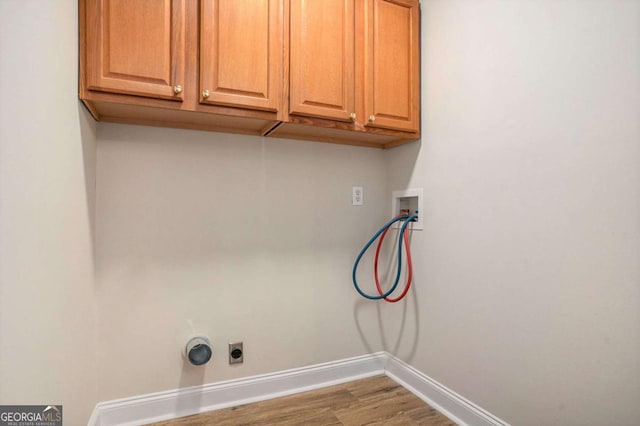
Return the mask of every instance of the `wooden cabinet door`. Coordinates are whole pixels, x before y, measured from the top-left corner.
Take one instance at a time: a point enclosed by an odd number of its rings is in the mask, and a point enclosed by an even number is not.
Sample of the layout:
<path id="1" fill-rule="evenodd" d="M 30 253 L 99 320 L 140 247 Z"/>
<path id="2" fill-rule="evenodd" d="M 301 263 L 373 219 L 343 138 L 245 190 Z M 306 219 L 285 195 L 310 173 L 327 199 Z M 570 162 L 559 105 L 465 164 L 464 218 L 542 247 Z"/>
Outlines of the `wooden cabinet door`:
<path id="1" fill-rule="evenodd" d="M 282 0 L 201 0 L 200 43 L 200 103 L 273 111 L 277 111 L 280 103 L 280 87 L 282 83 L 282 25 L 281 20 Z"/>
<path id="2" fill-rule="evenodd" d="M 367 126 L 406 131 L 419 131 L 419 103 L 420 99 L 419 76 L 419 4 L 417 0 L 366 0 L 365 15 L 365 113 L 367 117 Z"/>
<path id="3" fill-rule="evenodd" d="M 290 114 L 295 114 L 348 121 L 355 118 L 354 67 L 355 63 L 354 54 L 354 0 L 291 0 L 290 8 Z"/>
<path id="4" fill-rule="evenodd" d="M 185 23 L 184 0 L 86 0 L 87 68 L 87 89 L 167 99 L 182 100 L 185 60 Z"/>

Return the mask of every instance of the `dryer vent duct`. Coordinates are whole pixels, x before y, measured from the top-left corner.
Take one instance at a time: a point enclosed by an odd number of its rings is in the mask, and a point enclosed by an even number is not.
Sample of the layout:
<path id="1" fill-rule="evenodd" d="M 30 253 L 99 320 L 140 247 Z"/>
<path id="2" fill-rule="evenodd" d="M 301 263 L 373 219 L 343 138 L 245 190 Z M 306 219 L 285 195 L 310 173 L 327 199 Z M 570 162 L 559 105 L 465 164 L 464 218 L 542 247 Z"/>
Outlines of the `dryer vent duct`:
<path id="1" fill-rule="evenodd" d="M 212 348 L 209 340 L 207 337 L 199 336 L 190 339 L 187 344 L 185 350 L 185 354 L 187 358 L 192 365 L 200 366 L 205 364 L 211 359 L 212 355 Z"/>

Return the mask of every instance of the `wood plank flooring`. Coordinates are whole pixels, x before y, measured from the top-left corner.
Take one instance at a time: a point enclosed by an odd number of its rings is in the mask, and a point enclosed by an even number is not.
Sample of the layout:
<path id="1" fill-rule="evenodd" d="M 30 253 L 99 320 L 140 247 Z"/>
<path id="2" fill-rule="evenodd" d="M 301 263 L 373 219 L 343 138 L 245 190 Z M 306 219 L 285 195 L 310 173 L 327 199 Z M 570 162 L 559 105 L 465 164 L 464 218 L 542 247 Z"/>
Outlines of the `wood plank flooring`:
<path id="1" fill-rule="evenodd" d="M 404 388 L 386 376 L 378 376 L 276 399 L 259 402 L 153 424 L 155 426 L 197 426 L 206 425 L 227 426 L 256 425 L 342 425 L 346 426 L 365 425 L 381 425 L 390 426 L 403 425 L 456 426 L 453 422 L 435 410 Z"/>

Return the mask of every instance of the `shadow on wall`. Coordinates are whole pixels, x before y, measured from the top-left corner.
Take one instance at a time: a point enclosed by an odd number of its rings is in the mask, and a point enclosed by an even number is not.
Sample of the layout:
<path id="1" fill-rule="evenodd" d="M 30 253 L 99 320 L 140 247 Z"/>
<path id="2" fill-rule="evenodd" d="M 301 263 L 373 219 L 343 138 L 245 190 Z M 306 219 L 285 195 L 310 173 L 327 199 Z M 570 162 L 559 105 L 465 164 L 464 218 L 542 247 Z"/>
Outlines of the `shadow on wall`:
<path id="1" fill-rule="evenodd" d="M 89 219 L 92 253 L 92 259 L 95 264 L 95 200 L 96 178 L 96 122 L 81 102 L 77 100 L 78 118 L 82 148 L 86 197 L 87 203 L 87 211 L 89 215 Z"/>
<path id="2" fill-rule="evenodd" d="M 375 301 L 362 298 L 356 301 L 353 308 L 353 315 L 360 339 L 368 352 L 373 353 L 381 349 L 411 363 L 417 351 L 419 340 L 420 311 L 418 293 L 421 284 L 414 274 L 410 291 L 404 299 L 395 303 L 389 303 L 385 301 Z M 420 187 L 423 185 L 411 182 L 413 173 L 421 146 L 421 141 L 392 149 L 386 153 L 387 174 L 394 177 L 389 181 L 391 186 L 386 189 L 391 204 L 391 191 L 407 189 L 412 185 Z M 384 249 L 385 257 L 391 259 L 385 267 L 387 272 L 381 280 L 388 283 L 393 275 L 396 267 L 391 256 L 397 249 L 397 238 L 396 242 L 392 249 Z M 360 275 L 368 277 L 363 286 L 371 289 L 370 274 L 364 273 Z M 403 277 L 394 295 L 397 295 L 404 284 Z M 371 256 L 374 249 L 370 248 L 366 256 Z M 368 266 L 363 265 L 362 271 L 369 271 Z M 371 230 L 372 234 L 377 230 Z"/>
<path id="3" fill-rule="evenodd" d="M 412 185 L 421 187 L 425 184 L 421 182 L 417 183 L 412 181 L 414 170 L 423 144 L 422 140 L 399 146 L 386 151 L 387 183 L 391 186 L 387 188 L 390 196 L 391 191 L 407 189 Z"/>
<path id="4" fill-rule="evenodd" d="M 178 390 L 178 394 L 176 398 L 175 417 L 181 417 L 191 415 L 202 407 L 202 390 L 194 390 L 190 387 L 197 386 L 202 386 L 205 382 L 205 367 L 195 367 L 189 363 L 187 359 L 183 357 L 183 362 Z"/>
<path id="5" fill-rule="evenodd" d="M 419 326 L 420 322 L 418 304 L 416 295 L 417 289 L 414 282 L 409 294 L 401 301 L 396 303 L 390 308 L 383 306 L 388 302 L 360 299 L 355 302 L 353 311 L 354 319 L 359 335 L 368 352 L 377 352 L 373 340 L 379 340 L 383 350 L 400 358 L 408 363 L 412 362 L 418 347 L 419 339 Z M 364 320 L 372 320 L 372 310 L 375 310 L 375 317 L 376 331 L 364 326 Z"/>

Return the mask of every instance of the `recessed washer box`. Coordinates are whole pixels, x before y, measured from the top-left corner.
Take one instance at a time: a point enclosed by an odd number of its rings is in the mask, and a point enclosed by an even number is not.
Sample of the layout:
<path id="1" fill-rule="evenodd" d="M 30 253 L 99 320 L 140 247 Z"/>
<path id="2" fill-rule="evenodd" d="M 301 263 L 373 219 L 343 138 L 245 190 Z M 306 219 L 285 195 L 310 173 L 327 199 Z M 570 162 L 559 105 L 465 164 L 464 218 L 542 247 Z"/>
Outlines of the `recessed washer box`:
<path id="1" fill-rule="evenodd" d="M 423 230 L 423 218 L 424 214 L 423 205 L 423 188 L 412 188 L 414 189 L 397 190 L 392 192 L 392 217 L 397 216 L 403 210 L 408 209 L 412 214 L 418 211 L 418 220 L 411 225 L 411 229 L 416 230 Z M 402 225 L 397 225 L 398 227 Z"/>

